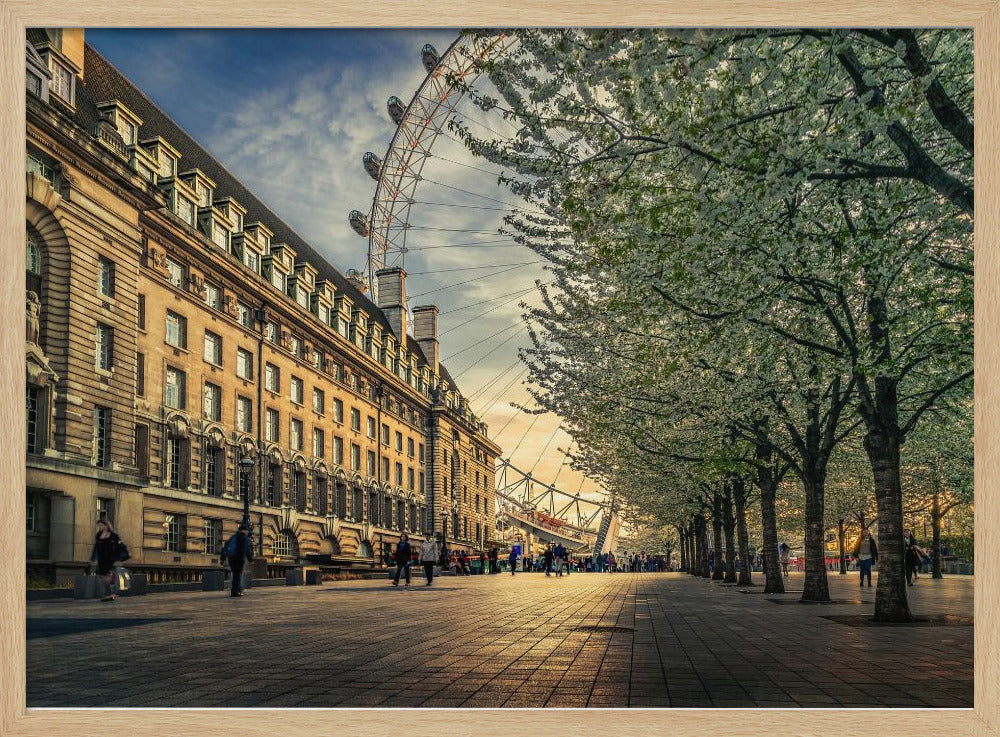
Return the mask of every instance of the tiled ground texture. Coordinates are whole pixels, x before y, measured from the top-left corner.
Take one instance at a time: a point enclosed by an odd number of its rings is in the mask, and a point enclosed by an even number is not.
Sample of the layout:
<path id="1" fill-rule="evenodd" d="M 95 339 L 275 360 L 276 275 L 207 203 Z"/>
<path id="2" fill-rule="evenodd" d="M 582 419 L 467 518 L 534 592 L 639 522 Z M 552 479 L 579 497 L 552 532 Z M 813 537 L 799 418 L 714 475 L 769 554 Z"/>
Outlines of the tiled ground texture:
<path id="1" fill-rule="evenodd" d="M 28 603 L 27 677 L 29 706 L 304 707 L 367 706 L 504 707 L 829 707 L 972 707 L 973 627 L 852 627 L 826 620 L 822 615 L 871 613 L 874 589 L 858 590 L 854 576 L 830 576 L 833 598 L 865 600 L 854 604 L 777 606 L 766 597 L 679 574 L 577 574 L 565 579 L 528 574 L 439 579 L 434 586 L 391 587 L 384 581 L 342 582 L 307 588 L 263 588 L 237 600 L 218 593 L 171 593 L 106 603 L 65 600 Z M 924 576 L 910 591 L 914 613 L 972 615 L 972 578 L 953 577 L 936 582 Z M 801 589 L 801 576 L 791 576 L 788 588 Z"/>

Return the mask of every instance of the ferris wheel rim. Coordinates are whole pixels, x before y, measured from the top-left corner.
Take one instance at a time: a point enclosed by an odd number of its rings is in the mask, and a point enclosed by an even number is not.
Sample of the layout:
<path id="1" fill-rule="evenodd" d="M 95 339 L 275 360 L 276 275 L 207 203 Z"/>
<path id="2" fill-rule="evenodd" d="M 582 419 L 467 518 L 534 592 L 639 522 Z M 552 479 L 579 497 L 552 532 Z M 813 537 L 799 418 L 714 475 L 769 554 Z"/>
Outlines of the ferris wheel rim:
<path id="1" fill-rule="evenodd" d="M 403 215 L 400 219 L 404 242 L 409 223 L 409 209 L 413 202 L 403 200 L 396 195 L 387 211 L 386 223 L 380 227 L 375 221 L 388 180 L 386 164 L 395 150 L 408 150 L 407 163 L 418 149 L 413 145 L 404 148 L 401 143 L 411 125 L 418 122 L 414 117 L 415 104 L 435 81 L 454 69 L 447 68 L 449 60 L 454 59 L 461 50 L 474 45 L 478 38 L 474 35 L 462 31 L 458 36 L 440 56 L 437 63 L 426 75 L 411 97 L 398 123 L 382 160 L 368 217 L 368 250 L 365 270 L 370 292 L 376 294 L 375 264 L 378 253 L 375 240 L 382 234 L 381 254 L 383 258 L 390 252 L 389 248 L 392 216 L 397 212 L 396 205 L 403 201 Z M 433 126 L 424 120 L 423 127 L 431 130 L 430 144 L 418 167 L 412 186 L 413 191 L 422 179 L 420 174 L 435 140 L 443 131 L 444 124 Z M 490 37 L 480 57 L 484 58 L 496 48 L 496 44 L 506 38 L 511 42 L 512 38 L 502 33 Z M 447 121 L 454 115 L 455 103 L 447 106 L 447 112 L 442 119 Z M 435 110 L 439 110 L 451 94 L 441 98 Z M 448 85 L 449 92 L 454 92 L 459 84 L 453 82 Z M 411 138 L 414 143 L 424 140 L 418 134 Z M 404 177 L 397 172 L 394 177 L 400 182 Z M 406 254 L 405 245 L 399 249 L 401 254 Z"/>

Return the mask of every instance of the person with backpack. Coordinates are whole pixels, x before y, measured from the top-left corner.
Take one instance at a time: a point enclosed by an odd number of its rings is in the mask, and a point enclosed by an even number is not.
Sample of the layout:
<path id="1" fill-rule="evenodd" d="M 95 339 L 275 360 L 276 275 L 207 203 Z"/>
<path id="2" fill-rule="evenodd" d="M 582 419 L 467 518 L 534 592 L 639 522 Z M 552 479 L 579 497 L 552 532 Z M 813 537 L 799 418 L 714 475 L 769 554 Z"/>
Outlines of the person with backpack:
<path id="1" fill-rule="evenodd" d="M 107 595 L 101 599 L 105 602 L 110 602 L 116 599 L 113 587 L 114 568 L 116 563 L 126 560 L 130 557 L 128 549 L 114 530 L 109 520 L 103 518 L 97 521 L 97 529 L 90 559 L 91 564 L 96 562 L 97 574 L 105 578 L 107 589 Z"/>
<path id="2" fill-rule="evenodd" d="M 863 528 L 852 552 L 857 561 L 860 574 L 859 586 L 864 586 L 866 578 L 868 587 L 871 588 L 872 584 L 872 568 L 873 564 L 877 563 L 878 555 L 877 543 L 867 528 Z"/>
<path id="3" fill-rule="evenodd" d="M 245 523 L 241 523 L 237 531 L 227 541 L 222 550 L 222 564 L 228 563 L 232 574 L 231 597 L 240 597 L 244 595 L 242 584 L 242 576 L 245 563 L 253 561 L 253 547 L 249 535 L 249 528 Z"/>
<path id="4" fill-rule="evenodd" d="M 545 575 L 550 577 L 553 568 L 554 552 L 551 545 L 546 547 L 543 555 Z"/>
<path id="5" fill-rule="evenodd" d="M 519 546 L 513 545 L 509 557 L 509 561 L 511 573 L 512 576 L 515 575 L 517 561 L 519 556 Z"/>
<path id="6" fill-rule="evenodd" d="M 411 557 L 411 547 L 406 533 L 402 533 L 393 555 L 394 562 L 396 563 L 396 571 L 392 585 L 398 586 L 401 573 L 405 572 L 405 585 L 409 585 L 411 581 L 410 571 Z"/>

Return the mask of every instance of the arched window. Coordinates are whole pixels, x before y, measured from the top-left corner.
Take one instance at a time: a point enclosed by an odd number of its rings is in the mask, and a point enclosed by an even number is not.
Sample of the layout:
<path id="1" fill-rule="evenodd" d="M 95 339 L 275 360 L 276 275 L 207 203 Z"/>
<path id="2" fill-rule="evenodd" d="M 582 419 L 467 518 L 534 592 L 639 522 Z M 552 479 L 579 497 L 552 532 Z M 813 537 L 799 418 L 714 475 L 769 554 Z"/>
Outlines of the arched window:
<path id="1" fill-rule="evenodd" d="M 35 292 L 41 298 L 42 267 L 41 242 L 39 237 L 29 226 L 26 232 L 26 290 Z"/>
<path id="2" fill-rule="evenodd" d="M 287 529 L 279 532 L 274 545 L 274 554 L 278 557 L 287 557 L 298 558 L 298 545 L 297 540 L 293 532 Z"/>

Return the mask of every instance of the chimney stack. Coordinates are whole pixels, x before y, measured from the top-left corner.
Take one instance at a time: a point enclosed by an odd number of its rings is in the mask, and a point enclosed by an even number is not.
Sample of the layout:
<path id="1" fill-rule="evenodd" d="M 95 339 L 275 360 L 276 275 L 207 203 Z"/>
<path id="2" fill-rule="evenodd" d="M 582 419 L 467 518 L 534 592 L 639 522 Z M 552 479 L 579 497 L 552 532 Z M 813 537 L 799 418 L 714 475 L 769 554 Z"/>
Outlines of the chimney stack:
<path id="1" fill-rule="evenodd" d="M 439 368 L 438 318 L 439 310 L 435 305 L 424 305 L 413 308 L 414 322 L 414 337 L 425 356 L 433 372 L 438 374 Z"/>
<path id="2" fill-rule="evenodd" d="M 405 272 L 400 266 L 376 271 L 377 285 L 377 304 L 386 317 L 401 346 L 405 347 L 406 343 L 407 317 L 405 302 Z"/>

